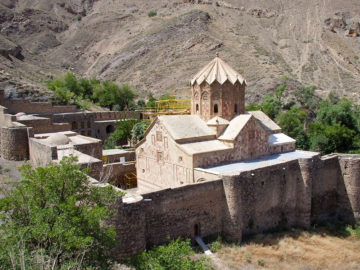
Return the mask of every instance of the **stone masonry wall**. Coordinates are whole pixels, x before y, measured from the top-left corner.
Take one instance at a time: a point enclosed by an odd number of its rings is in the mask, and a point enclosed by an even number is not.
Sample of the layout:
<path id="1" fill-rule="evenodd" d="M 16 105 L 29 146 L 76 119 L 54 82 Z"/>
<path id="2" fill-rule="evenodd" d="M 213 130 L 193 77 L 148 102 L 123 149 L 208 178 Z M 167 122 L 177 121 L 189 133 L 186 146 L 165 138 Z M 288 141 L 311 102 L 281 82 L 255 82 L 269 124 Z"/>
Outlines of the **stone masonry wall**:
<path id="1" fill-rule="evenodd" d="M 320 158 L 319 156 L 291 161 L 250 171 L 243 172 L 236 176 L 228 176 L 218 180 L 205 181 L 195 184 L 143 194 L 143 199 L 135 203 L 125 203 L 119 202 L 117 209 L 118 217 L 114 220 L 118 234 L 119 242 L 115 252 L 120 256 L 127 254 L 133 254 L 151 246 L 166 243 L 169 237 L 193 238 L 195 233 L 204 236 L 220 233 L 230 240 L 239 242 L 244 234 L 252 234 L 286 226 L 308 227 L 312 222 L 331 220 L 334 214 L 352 222 L 359 220 L 360 198 L 360 156 L 352 155 L 337 155 Z M 206 173 L 199 171 L 196 177 L 206 177 Z"/>
<path id="2" fill-rule="evenodd" d="M 29 159 L 29 146 L 28 148 L 29 128 L 27 127 L 2 127 L 0 132 L 1 136 L 1 155 L 4 159 L 11 160 L 20 160 Z"/>

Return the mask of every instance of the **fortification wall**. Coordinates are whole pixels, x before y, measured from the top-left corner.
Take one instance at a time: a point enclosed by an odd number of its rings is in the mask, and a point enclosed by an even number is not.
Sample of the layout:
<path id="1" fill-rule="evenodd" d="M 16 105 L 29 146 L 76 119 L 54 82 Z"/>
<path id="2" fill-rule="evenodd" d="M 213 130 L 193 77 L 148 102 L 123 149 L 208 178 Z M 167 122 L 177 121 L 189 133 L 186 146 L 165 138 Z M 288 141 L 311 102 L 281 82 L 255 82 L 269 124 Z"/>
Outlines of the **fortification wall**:
<path id="1" fill-rule="evenodd" d="M 12 114 L 15 114 L 19 112 L 23 112 L 28 114 L 47 113 L 58 113 L 73 112 L 77 111 L 76 106 L 69 105 L 67 106 L 57 106 L 47 102 L 32 102 L 24 100 L 4 100 L 4 104 L 1 104 L 7 108 L 8 108 L 8 112 Z"/>
<path id="2" fill-rule="evenodd" d="M 339 208 L 341 213 L 340 217 L 348 222 L 352 223 L 360 220 L 360 155 L 339 155 L 340 167 L 341 172 L 342 176 L 342 180 L 341 185 L 338 186 L 339 194 Z"/>
<path id="3" fill-rule="evenodd" d="M 73 112 L 77 112 L 76 106 L 71 105 L 61 106 L 55 106 L 48 102 L 33 102 L 25 100 L 11 99 L 6 99 L 5 96 L 4 90 L 0 90 L 0 104 L 8 109 L 8 113 L 15 114 L 19 112 L 23 112 L 28 114 L 45 113 L 56 113 Z"/>
<path id="4" fill-rule="evenodd" d="M 223 201 L 224 197 L 222 181 L 210 181 L 194 185 L 190 185 L 173 189 L 167 189 L 151 193 L 143 194 L 144 201 L 131 204 L 121 203 L 117 208 L 116 230 L 119 241 L 116 252 L 121 255 L 134 253 L 151 246 L 161 244 L 167 242 L 168 237 L 173 238 L 179 237 L 186 238 L 193 238 L 196 232 L 203 236 L 222 232 Z"/>
<path id="5" fill-rule="evenodd" d="M 234 176 L 227 176 L 222 179 L 201 182 L 197 184 L 190 185 L 143 194 L 143 199 L 133 203 L 119 203 L 117 210 L 118 217 L 114 220 L 119 239 L 119 244 L 116 249 L 117 255 L 131 254 L 142 250 L 147 247 L 167 242 L 167 236 L 173 237 L 192 238 L 196 232 L 202 236 L 220 233 L 230 240 L 239 242 L 244 234 L 252 234 L 286 226 L 308 227 L 313 222 L 331 220 L 336 217 L 345 218 L 350 222 L 359 221 L 360 205 L 360 155 L 333 155 L 322 157 L 318 156 L 285 162 L 275 165 L 244 172 Z M 207 178 L 209 174 L 200 170 L 196 170 L 195 175 L 200 178 Z"/>
<path id="6" fill-rule="evenodd" d="M 31 128 L 25 127 L 2 127 L 1 130 L 1 155 L 4 159 L 11 160 L 23 160 L 29 158 L 29 146 L 28 142 L 29 134 Z"/>
<path id="7" fill-rule="evenodd" d="M 51 119 L 47 118 L 38 118 L 40 119 L 36 119 L 16 120 L 19 122 L 29 127 L 33 127 L 34 131 L 34 133 L 44 133 L 55 132 L 66 131 L 70 130 L 70 125 L 67 123 L 52 123 Z"/>

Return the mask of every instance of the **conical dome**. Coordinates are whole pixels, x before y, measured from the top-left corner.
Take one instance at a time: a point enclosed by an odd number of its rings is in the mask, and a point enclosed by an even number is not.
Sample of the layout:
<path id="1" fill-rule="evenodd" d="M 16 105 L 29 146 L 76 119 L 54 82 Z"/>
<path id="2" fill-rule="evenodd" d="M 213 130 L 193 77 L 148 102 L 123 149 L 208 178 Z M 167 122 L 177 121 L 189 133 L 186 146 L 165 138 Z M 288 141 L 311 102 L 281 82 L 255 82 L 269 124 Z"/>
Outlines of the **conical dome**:
<path id="1" fill-rule="evenodd" d="M 199 85 L 205 81 L 209 84 L 212 84 L 215 80 L 221 85 L 228 80 L 228 81 L 234 85 L 237 81 L 241 84 L 246 83 L 245 79 L 237 72 L 226 63 L 216 54 L 216 57 L 200 71 L 193 77 L 191 81 L 191 85 L 194 85 L 196 83 Z"/>

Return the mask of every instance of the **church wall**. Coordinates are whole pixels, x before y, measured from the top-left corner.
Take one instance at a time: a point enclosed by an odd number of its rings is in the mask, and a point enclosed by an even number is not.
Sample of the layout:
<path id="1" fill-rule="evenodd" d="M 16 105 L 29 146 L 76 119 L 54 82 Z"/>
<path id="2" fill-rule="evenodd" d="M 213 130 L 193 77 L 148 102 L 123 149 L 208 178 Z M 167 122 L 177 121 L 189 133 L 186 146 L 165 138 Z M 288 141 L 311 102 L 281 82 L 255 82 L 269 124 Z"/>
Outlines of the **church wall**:
<path id="1" fill-rule="evenodd" d="M 260 157 L 269 154 L 268 138 L 268 134 L 257 120 L 252 116 L 249 121 L 241 131 L 237 137 L 234 142 L 234 161 L 239 160 L 243 160 Z"/>
<path id="2" fill-rule="evenodd" d="M 193 157 L 194 161 L 194 168 L 200 167 L 205 168 L 210 166 L 217 165 L 223 163 L 229 162 L 234 159 L 233 158 L 233 149 L 225 149 L 227 150 L 223 150 L 206 153 L 196 154 L 195 153 Z"/>
<path id="3" fill-rule="evenodd" d="M 292 142 L 294 143 L 289 143 L 277 145 L 270 145 L 269 148 L 269 154 L 274 154 L 286 152 L 292 151 L 296 150 L 296 142 Z"/>
<path id="4" fill-rule="evenodd" d="M 155 123 L 155 124 L 147 135 L 143 144 L 136 148 L 138 187 L 141 189 L 160 188 L 179 186 L 193 182 L 192 164 L 192 160 L 191 156 L 182 151 L 177 145 L 160 122 Z"/>

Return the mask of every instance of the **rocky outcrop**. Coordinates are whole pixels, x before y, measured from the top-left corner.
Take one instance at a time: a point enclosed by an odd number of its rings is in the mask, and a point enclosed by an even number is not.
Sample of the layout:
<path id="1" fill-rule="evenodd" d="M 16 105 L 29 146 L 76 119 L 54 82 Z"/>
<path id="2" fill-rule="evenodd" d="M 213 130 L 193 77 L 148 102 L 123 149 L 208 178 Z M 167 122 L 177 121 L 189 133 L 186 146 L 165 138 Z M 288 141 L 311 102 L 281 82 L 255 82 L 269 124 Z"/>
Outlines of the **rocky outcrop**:
<path id="1" fill-rule="evenodd" d="M 21 55 L 22 50 L 21 46 L 18 45 L 12 42 L 1 35 L 0 36 L 0 55 L 2 55 L 4 57 L 8 58 L 11 56 L 13 56 L 19 59 L 23 58 L 22 57 L 22 53 Z"/>
<path id="2" fill-rule="evenodd" d="M 251 9 L 250 9 L 246 12 L 250 15 L 259 18 L 269 18 L 277 16 L 276 12 L 272 10 L 268 9 L 255 8 Z"/>
<path id="3" fill-rule="evenodd" d="M 328 18 L 324 21 L 326 28 L 335 33 L 336 33 L 336 29 L 337 30 L 345 31 L 345 35 L 349 37 L 355 37 L 360 36 L 360 20 L 356 18 L 352 18 L 350 13 L 348 12 L 337 12 L 333 17 L 329 18 Z"/>

